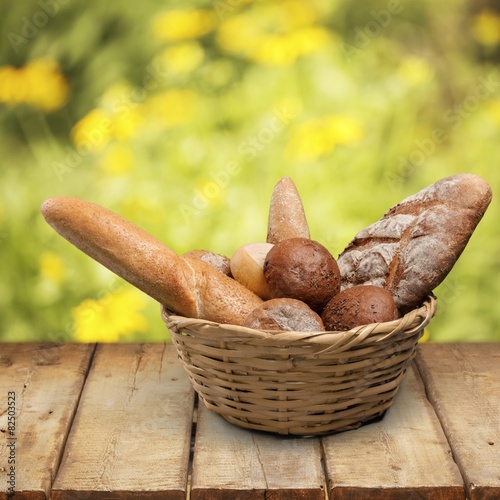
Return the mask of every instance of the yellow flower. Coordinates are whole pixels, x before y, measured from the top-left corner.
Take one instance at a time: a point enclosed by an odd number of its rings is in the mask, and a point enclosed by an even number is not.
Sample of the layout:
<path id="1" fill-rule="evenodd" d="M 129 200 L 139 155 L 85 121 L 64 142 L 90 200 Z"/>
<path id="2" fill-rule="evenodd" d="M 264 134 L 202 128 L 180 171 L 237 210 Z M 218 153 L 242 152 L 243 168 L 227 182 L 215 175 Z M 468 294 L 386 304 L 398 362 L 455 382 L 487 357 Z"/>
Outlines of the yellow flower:
<path id="1" fill-rule="evenodd" d="M 497 46 L 500 42 L 500 16 L 498 13 L 488 9 L 485 9 L 474 17 L 472 28 L 472 35 L 479 44 L 486 46 Z"/>
<path id="2" fill-rule="evenodd" d="M 427 60 L 419 57 L 408 57 L 403 60 L 398 69 L 398 72 L 402 79 L 406 81 L 408 84 L 417 86 L 429 82 L 432 78 L 434 74 L 434 70 Z"/>
<path id="3" fill-rule="evenodd" d="M 250 17 L 246 14 L 239 14 L 230 17 L 222 23 L 217 32 L 217 41 L 219 46 L 225 51 L 234 54 L 246 54 L 259 35 L 260 30 Z"/>
<path id="4" fill-rule="evenodd" d="M 96 108 L 90 111 L 74 125 L 71 131 L 72 138 L 76 147 L 86 151 L 95 152 L 101 151 L 114 139 L 121 141 L 126 141 L 133 137 L 137 130 L 143 122 L 143 118 L 136 109 L 136 105 L 130 106 L 125 104 L 112 111 L 102 108 Z"/>
<path id="5" fill-rule="evenodd" d="M 215 27 L 217 23 L 217 17 L 213 10 L 205 9 L 194 9 L 184 10 L 181 9 L 177 10 L 172 10 L 159 14 L 154 21 L 152 29 L 154 36 L 160 40 L 173 41 L 186 40 L 200 37 L 212 31 Z"/>
<path id="6" fill-rule="evenodd" d="M 64 280 L 65 276 L 65 271 L 63 262 L 59 256 L 55 252 L 45 251 L 40 255 L 39 260 L 40 272 L 43 277 L 49 281 L 55 284 L 60 284 Z"/>
<path id="7" fill-rule="evenodd" d="M 359 120 L 353 117 L 345 115 L 338 115 L 326 118 L 323 124 L 327 135 L 338 144 L 342 144 L 346 145 L 353 144 L 361 140 L 364 135 L 364 124 Z"/>
<path id="8" fill-rule="evenodd" d="M 110 113 L 97 107 L 89 112 L 74 125 L 71 131 L 72 138 L 74 143 L 77 148 L 85 148 L 86 151 L 101 151 L 112 139 L 112 118 Z"/>
<path id="9" fill-rule="evenodd" d="M 17 104 L 27 102 L 29 97 L 28 94 L 28 80 L 26 77 L 26 72 L 25 68 L 20 68 L 18 69 L 8 65 L 0 67 L 0 102 L 11 104 Z"/>
<path id="10" fill-rule="evenodd" d="M 68 93 L 68 86 L 66 78 L 61 72 L 57 61 L 46 58 L 31 61 L 23 67 L 17 68 L 9 65 L 0 67 L 0 102 L 13 105 L 24 103 L 38 108 L 45 111 L 50 111 L 59 108 L 66 102 Z"/>
<path id="11" fill-rule="evenodd" d="M 486 115 L 493 124 L 500 127 L 500 99 L 489 100 L 489 101 L 485 102 L 485 111 Z"/>
<path id="12" fill-rule="evenodd" d="M 257 5 L 242 13 L 231 16 L 223 21 L 217 33 L 217 41 L 220 47 L 227 52 L 243 56 L 256 62 L 271 65 L 287 65 L 293 63 L 298 57 L 312 53 L 324 47 L 330 37 L 330 33 L 322 27 L 315 24 L 318 16 L 313 5 L 307 2 L 295 0 L 289 0 L 283 2 Z"/>
<path id="13" fill-rule="evenodd" d="M 75 339 L 80 342 L 118 342 L 122 336 L 135 333 L 143 333 L 147 331 L 148 323 L 146 319 L 140 312 L 145 307 L 145 298 L 142 293 L 134 288 L 123 287 L 106 295 L 99 300 L 89 299 L 85 300 L 72 311 L 74 326 Z"/>
<path id="14" fill-rule="evenodd" d="M 132 170 L 134 166 L 134 155 L 132 149 L 126 144 L 115 143 L 109 146 L 101 160 L 101 166 L 106 173 L 113 175 L 121 175 L 126 174 Z"/>
<path id="15" fill-rule="evenodd" d="M 200 44 L 196 42 L 187 42 L 167 47 L 160 56 L 161 61 L 166 70 L 173 74 L 185 74 L 189 73 L 201 65 L 204 58 L 204 51 Z"/>
<path id="16" fill-rule="evenodd" d="M 198 99 L 197 95 L 192 91 L 184 89 L 174 89 L 154 95 L 144 103 L 144 111 L 148 117 L 158 122 L 165 127 L 171 127 L 190 122 L 194 115 L 197 109 Z"/>
<path id="17" fill-rule="evenodd" d="M 126 141 L 133 137 L 143 122 L 143 117 L 134 106 L 129 108 L 124 108 L 123 111 L 115 113 L 112 117 L 111 131 L 114 138 L 120 141 Z"/>
<path id="18" fill-rule="evenodd" d="M 291 137 L 287 150 L 288 154 L 293 158 L 305 160 L 313 160 L 326 155 L 333 151 L 337 144 L 350 145 L 362 140 L 364 133 L 364 124 L 359 120 L 353 117 L 345 115 L 334 115 L 303 123 L 296 127 Z"/>
<path id="19" fill-rule="evenodd" d="M 279 9 L 279 16 L 283 18 L 284 29 L 288 30 L 313 24 L 317 19 L 317 14 L 312 2 L 305 2 L 302 0 L 286 0 L 288 1 L 281 2 L 276 5 Z"/>
<path id="20" fill-rule="evenodd" d="M 317 51 L 326 45 L 329 39 L 329 35 L 327 31 L 322 28 L 316 27 L 308 28 L 297 30 L 285 35 L 263 37 L 254 43 L 254 49 L 249 51 L 249 58 L 260 63 L 279 66 L 293 64 L 300 57 Z"/>

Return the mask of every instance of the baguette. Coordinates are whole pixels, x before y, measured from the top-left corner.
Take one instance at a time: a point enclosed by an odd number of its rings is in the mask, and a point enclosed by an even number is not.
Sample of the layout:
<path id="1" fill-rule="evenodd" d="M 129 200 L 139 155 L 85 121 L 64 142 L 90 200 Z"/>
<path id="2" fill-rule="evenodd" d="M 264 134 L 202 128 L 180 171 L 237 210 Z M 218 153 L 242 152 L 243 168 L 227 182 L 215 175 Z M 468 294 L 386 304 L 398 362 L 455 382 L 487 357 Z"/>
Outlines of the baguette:
<path id="1" fill-rule="evenodd" d="M 440 180 L 394 206 L 378 221 L 359 232 L 337 259 L 342 278 L 342 290 L 358 285 L 372 285 L 384 287 L 391 292 L 400 311 L 404 313 L 418 306 L 446 277 L 465 248 L 473 232 L 483 216 L 491 200 L 491 189 L 487 182 L 477 175 L 469 174 L 457 174 Z"/>
<path id="2" fill-rule="evenodd" d="M 216 270 L 209 264 L 197 259 L 183 258 L 161 242 L 140 228 L 116 214 L 98 205 L 77 198 L 67 197 L 57 197 L 46 200 L 40 209 L 47 222 L 62 236 L 82 251 L 175 313 L 186 317 L 202 319 L 223 323 L 242 325 L 246 316 L 263 301 L 239 283 Z"/>
<path id="3" fill-rule="evenodd" d="M 268 243 L 275 244 L 285 239 L 294 238 L 305 238 L 310 239 L 310 233 L 303 206 L 301 199 L 294 183 L 289 177 L 284 177 L 276 184 L 271 198 L 268 222 L 267 239 Z"/>

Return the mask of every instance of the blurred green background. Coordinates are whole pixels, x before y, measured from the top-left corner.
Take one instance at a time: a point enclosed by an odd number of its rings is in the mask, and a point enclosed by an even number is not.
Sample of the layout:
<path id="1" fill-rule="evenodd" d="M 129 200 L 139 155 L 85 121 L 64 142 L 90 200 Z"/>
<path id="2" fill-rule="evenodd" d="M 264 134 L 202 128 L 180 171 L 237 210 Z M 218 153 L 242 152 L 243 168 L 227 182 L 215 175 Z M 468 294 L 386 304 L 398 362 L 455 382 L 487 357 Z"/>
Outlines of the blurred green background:
<path id="1" fill-rule="evenodd" d="M 457 0 L 309 1 L 251 1 L 247 0 L 106 2 L 70 0 L 4 0 L 0 7 L 0 263 L 0 341 L 100 341 L 163 340 L 168 335 L 159 315 L 159 305 L 71 246 L 44 222 L 38 207 L 49 196 L 70 195 L 96 202 L 135 222 L 180 253 L 201 247 L 230 256 L 240 244 L 265 240 L 269 200 L 274 186 L 283 175 L 292 177 L 301 195 L 313 237 L 337 256 L 358 231 L 379 218 L 392 205 L 442 177 L 463 171 L 481 175 L 491 184 L 495 199 L 453 271 L 436 291 L 440 308 L 427 333 L 431 341 L 500 341 L 498 219 L 500 103 L 500 14 L 495 3 Z"/>

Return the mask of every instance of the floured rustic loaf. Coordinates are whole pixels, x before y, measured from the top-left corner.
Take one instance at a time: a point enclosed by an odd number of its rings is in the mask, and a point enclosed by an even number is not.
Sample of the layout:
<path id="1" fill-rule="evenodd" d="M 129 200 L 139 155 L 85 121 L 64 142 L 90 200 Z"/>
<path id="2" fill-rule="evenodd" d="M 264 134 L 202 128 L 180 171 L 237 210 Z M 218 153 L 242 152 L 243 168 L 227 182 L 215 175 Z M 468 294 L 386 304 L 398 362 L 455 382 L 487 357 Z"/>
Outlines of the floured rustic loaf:
<path id="1" fill-rule="evenodd" d="M 480 177 L 472 174 L 457 174 L 443 179 L 407 198 L 392 208 L 378 221 L 359 232 L 337 259 L 342 278 L 342 290 L 357 285 L 373 285 L 385 287 L 391 292 L 400 311 L 404 313 L 420 305 L 427 295 L 443 281 L 461 254 L 490 203 L 492 195 L 490 185 Z"/>

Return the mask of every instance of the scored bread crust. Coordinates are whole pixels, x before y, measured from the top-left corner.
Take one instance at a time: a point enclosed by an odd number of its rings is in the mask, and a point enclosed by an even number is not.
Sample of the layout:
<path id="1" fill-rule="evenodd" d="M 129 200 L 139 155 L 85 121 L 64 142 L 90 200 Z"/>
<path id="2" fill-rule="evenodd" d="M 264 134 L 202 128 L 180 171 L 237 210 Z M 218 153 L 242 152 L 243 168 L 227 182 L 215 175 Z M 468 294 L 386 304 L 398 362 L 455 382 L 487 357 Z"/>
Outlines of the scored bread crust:
<path id="1" fill-rule="evenodd" d="M 171 311 L 183 316 L 239 325 L 243 324 L 246 316 L 263 301 L 239 283 L 218 271 L 209 264 L 200 260 L 181 257 L 167 246 L 137 226 L 118 215 L 96 204 L 76 198 L 63 196 L 49 199 L 42 204 L 41 210 L 47 222 L 62 236 L 86 254 L 154 299 Z"/>
<path id="2" fill-rule="evenodd" d="M 342 274 L 342 290 L 357 285 L 374 285 L 386 288 L 391 292 L 400 311 L 406 312 L 418 306 L 446 277 L 463 251 L 491 201 L 491 188 L 485 180 L 475 174 L 457 174 L 445 178 L 425 188 L 394 206 L 378 221 L 359 232 L 336 260 Z"/>

